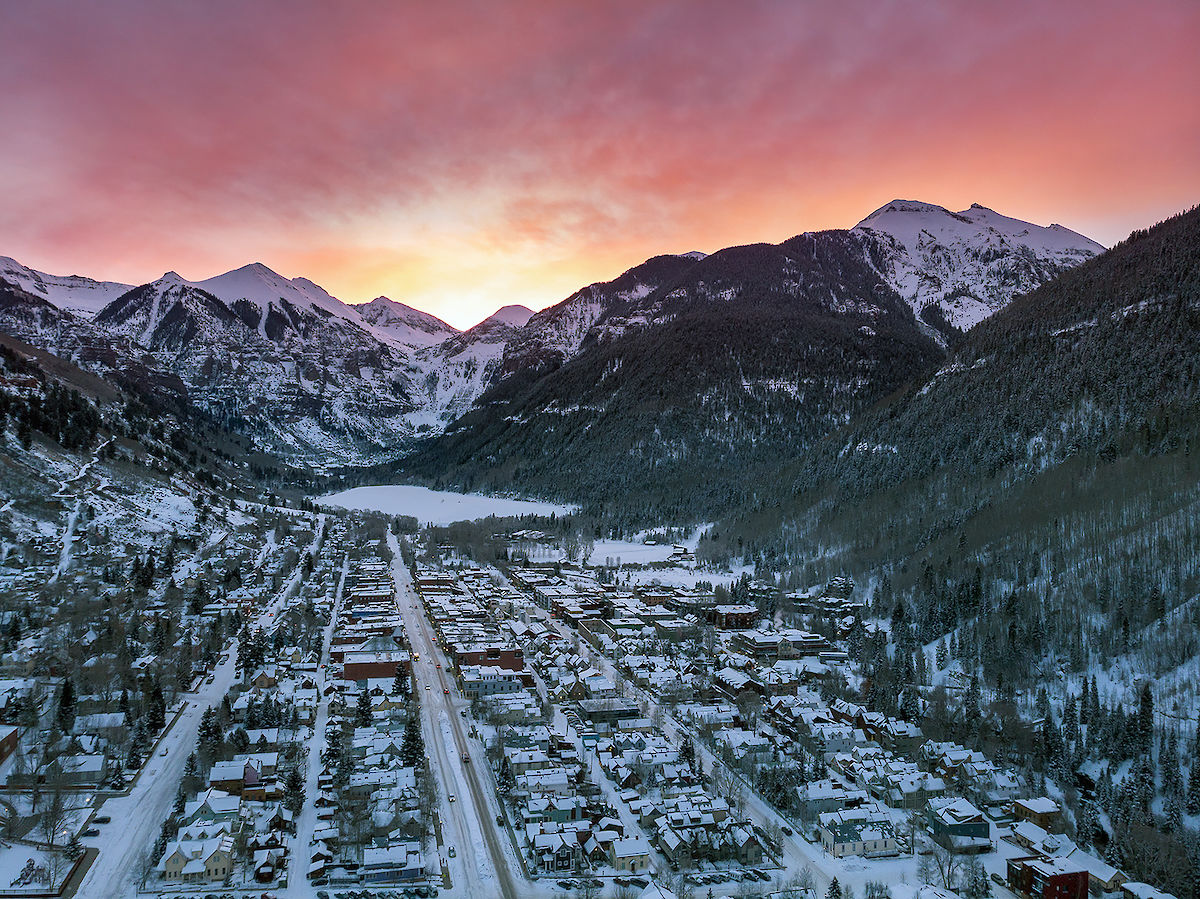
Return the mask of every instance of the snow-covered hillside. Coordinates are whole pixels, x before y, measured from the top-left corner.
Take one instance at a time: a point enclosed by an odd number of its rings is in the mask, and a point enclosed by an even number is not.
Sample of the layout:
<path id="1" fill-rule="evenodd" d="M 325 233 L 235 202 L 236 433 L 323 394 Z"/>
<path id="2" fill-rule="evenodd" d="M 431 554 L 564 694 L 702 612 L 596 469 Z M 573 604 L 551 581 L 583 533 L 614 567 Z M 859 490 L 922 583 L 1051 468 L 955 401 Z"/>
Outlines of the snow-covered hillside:
<path id="1" fill-rule="evenodd" d="M 28 292 L 44 299 L 61 309 L 85 316 L 92 316 L 109 303 L 130 289 L 131 285 L 115 282 L 99 281 L 76 275 L 64 276 L 47 274 L 30 268 L 7 256 L 0 256 L 0 277 Z"/>
<path id="2" fill-rule="evenodd" d="M 498 377 L 507 346 L 519 335 L 533 313 L 522 306 L 506 306 L 473 327 L 438 344 L 418 351 L 414 354 L 411 380 L 419 394 L 418 409 L 408 418 L 423 434 L 437 434 L 444 430 L 447 424 L 470 409 L 476 400 Z"/>
<path id="3" fill-rule="evenodd" d="M 560 303 L 532 314 L 519 333 L 513 336 L 506 349 L 501 371 L 507 375 L 528 366 L 552 366 L 572 357 L 579 351 L 585 339 L 600 319 L 613 309 L 645 297 L 667 281 L 678 276 L 695 262 L 704 258 L 704 253 L 691 253 L 655 257 L 627 271 L 612 281 L 594 283 L 581 289 Z"/>
<path id="4" fill-rule="evenodd" d="M 884 242 L 888 263 L 880 272 L 918 314 L 928 305 L 940 305 L 950 323 L 965 330 L 1005 306 L 1015 295 L 1027 292 L 1057 275 L 1104 251 L 1105 247 L 1060 225 L 1041 226 L 1010 218 L 977 204 L 957 213 L 933 204 L 896 199 L 865 218 L 853 230 L 871 233 Z"/>

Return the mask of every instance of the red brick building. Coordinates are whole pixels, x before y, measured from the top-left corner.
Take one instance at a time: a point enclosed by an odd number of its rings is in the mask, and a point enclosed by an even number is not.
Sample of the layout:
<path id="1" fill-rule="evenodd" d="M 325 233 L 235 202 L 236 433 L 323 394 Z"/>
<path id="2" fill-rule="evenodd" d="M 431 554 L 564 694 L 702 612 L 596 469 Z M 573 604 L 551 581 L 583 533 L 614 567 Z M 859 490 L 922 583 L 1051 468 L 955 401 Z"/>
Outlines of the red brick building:
<path id="1" fill-rule="evenodd" d="M 1088 899 L 1089 882 L 1087 869 L 1063 859 L 1053 858 L 1028 857 L 1009 859 L 1007 863 L 1007 882 L 1009 887 L 1020 894 L 1035 899 Z"/>

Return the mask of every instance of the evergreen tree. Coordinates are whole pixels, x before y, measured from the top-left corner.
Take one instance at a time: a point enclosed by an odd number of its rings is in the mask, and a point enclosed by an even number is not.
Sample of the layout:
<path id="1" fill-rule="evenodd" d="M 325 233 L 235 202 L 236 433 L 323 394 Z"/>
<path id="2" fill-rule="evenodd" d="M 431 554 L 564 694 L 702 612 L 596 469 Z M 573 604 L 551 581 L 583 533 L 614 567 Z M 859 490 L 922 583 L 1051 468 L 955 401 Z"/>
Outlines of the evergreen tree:
<path id="1" fill-rule="evenodd" d="M 690 768 L 694 768 L 695 764 L 695 749 L 690 734 L 685 734 L 679 752 L 680 761 L 686 764 Z"/>
<path id="2" fill-rule="evenodd" d="M 284 784 L 285 806 L 294 814 L 298 814 L 305 802 L 305 785 L 303 777 L 298 767 L 292 767 L 286 776 Z"/>
<path id="3" fill-rule="evenodd" d="M 410 692 L 410 686 L 409 679 L 404 673 L 403 669 L 399 666 L 397 666 L 391 690 L 392 695 L 408 696 Z"/>
<path id="4" fill-rule="evenodd" d="M 1189 815 L 1200 814 L 1200 759 L 1194 759 L 1190 769 L 1187 784 L 1186 810 Z"/>
<path id="5" fill-rule="evenodd" d="M 1139 700 L 1138 723 L 1139 748 L 1148 752 L 1152 744 L 1154 720 L 1154 703 L 1149 681 L 1145 681 L 1142 686 Z"/>
<path id="6" fill-rule="evenodd" d="M 401 760 L 405 766 L 418 768 L 423 764 L 425 750 L 421 728 L 418 702 L 414 701 L 411 705 L 409 718 L 406 724 L 401 749 Z"/>
<path id="7" fill-rule="evenodd" d="M 360 692 L 357 702 L 356 717 L 357 726 L 362 727 L 368 727 L 371 725 L 373 712 L 371 698 L 368 691 L 365 689 Z"/>
<path id="8" fill-rule="evenodd" d="M 837 878 L 836 877 L 831 880 L 825 899 L 842 899 L 843 893 Z"/>
<path id="9" fill-rule="evenodd" d="M 69 733 L 75 720 L 75 690 L 71 677 L 66 677 L 61 686 L 55 713 L 55 723 L 63 733 Z"/>

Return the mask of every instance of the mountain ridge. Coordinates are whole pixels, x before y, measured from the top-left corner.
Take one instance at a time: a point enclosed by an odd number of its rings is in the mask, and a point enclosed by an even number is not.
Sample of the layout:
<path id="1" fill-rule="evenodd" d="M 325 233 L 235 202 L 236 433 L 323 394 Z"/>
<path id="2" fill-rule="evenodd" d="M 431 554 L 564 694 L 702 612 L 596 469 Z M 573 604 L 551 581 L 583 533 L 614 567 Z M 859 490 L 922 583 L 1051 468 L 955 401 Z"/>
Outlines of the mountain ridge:
<path id="1" fill-rule="evenodd" d="M 415 441 L 438 435 L 498 395 L 515 396 L 577 357 L 634 332 L 668 327 L 697 303 L 719 299 L 695 279 L 725 283 L 726 304 L 742 296 L 799 295 L 806 289 L 786 267 L 807 267 L 798 254 L 829 246 L 838 257 L 853 243 L 854 266 L 865 261 L 910 307 L 920 332 L 945 346 L 955 339 L 955 326 L 993 313 L 1025 285 L 1039 283 L 1083 256 L 1082 238 L 1065 229 L 1028 225 L 975 205 L 960 214 L 917 201 L 895 201 L 876 210 L 850 231 L 805 233 L 780 244 L 652 256 L 609 281 L 595 282 L 537 313 L 518 305 L 504 306 L 473 327 L 460 332 L 434 316 L 382 296 L 360 305 L 345 303 L 306 277 L 286 278 L 258 261 L 197 282 L 170 271 L 155 282 L 128 288 L 99 308 L 84 308 L 127 285 L 42 275 L 11 260 L 4 262 L 15 278 L 54 307 L 70 305 L 76 315 L 154 355 L 159 364 L 182 378 L 213 413 L 252 430 L 292 462 L 316 466 L 372 464 L 404 455 Z M 75 325 L 42 310 L 43 327 L 57 334 Z M 727 327 L 737 327 L 738 314 L 761 320 L 768 312 L 730 309 Z M 872 298 L 847 295 L 845 315 Z M 25 321 L 22 338 L 37 340 L 38 328 Z M 763 326 L 760 338 L 771 343 L 779 336 Z M 785 266 L 773 254 L 796 252 Z M 1037 246 L 1052 248 L 1057 254 L 1040 255 Z M 741 266 L 731 281 L 726 265 Z M 684 336 L 699 354 L 707 349 Z M 1029 234 L 1037 247 L 1020 243 Z"/>

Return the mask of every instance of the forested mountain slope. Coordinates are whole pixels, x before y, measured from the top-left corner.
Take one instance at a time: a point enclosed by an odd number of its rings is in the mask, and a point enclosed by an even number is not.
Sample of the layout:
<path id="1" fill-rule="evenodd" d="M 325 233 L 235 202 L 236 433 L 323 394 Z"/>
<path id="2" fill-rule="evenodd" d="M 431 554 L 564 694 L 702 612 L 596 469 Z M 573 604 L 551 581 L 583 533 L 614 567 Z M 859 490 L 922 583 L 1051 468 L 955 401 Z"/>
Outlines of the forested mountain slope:
<path id="1" fill-rule="evenodd" d="M 799 236 L 782 244 L 735 247 L 675 267 L 675 274 L 651 290 L 628 290 L 610 298 L 573 358 L 526 367 L 484 393 L 472 410 L 406 462 L 405 469 L 479 488 L 515 487 L 538 494 L 571 496 L 610 516 L 637 515 L 652 509 L 668 516 L 692 517 L 729 504 L 754 491 L 753 471 L 764 463 L 792 454 L 941 359 L 942 351 L 896 293 L 880 278 L 871 256 L 879 246 L 873 238 L 842 231 Z"/>
<path id="2" fill-rule="evenodd" d="M 1178 665 L 1194 664 L 1200 649 L 1200 611 L 1192 600 L 1200 587 L 1200 403 L 1200 210 L 1193 209 L 1131 239 L 1015 302 L 974 330 L 940 370 L 881 403 L 774 473 L 780 489 L 764 492 L 701 546 L 710 558 L 746 555 L 770 568 L 816 577 L 836 570 L 878 586 L 877 601 L 887 614 L 901 607 L 921 643 L 957 630 L 995 685 L 1030 683 L 1057 661 L 1077 671 L 1106 654 L 1137 656 L 1149 674 L 1168 677 Z M 1192 692 L 1189 669 L 1179 672 L 1178 690 Z"/>

